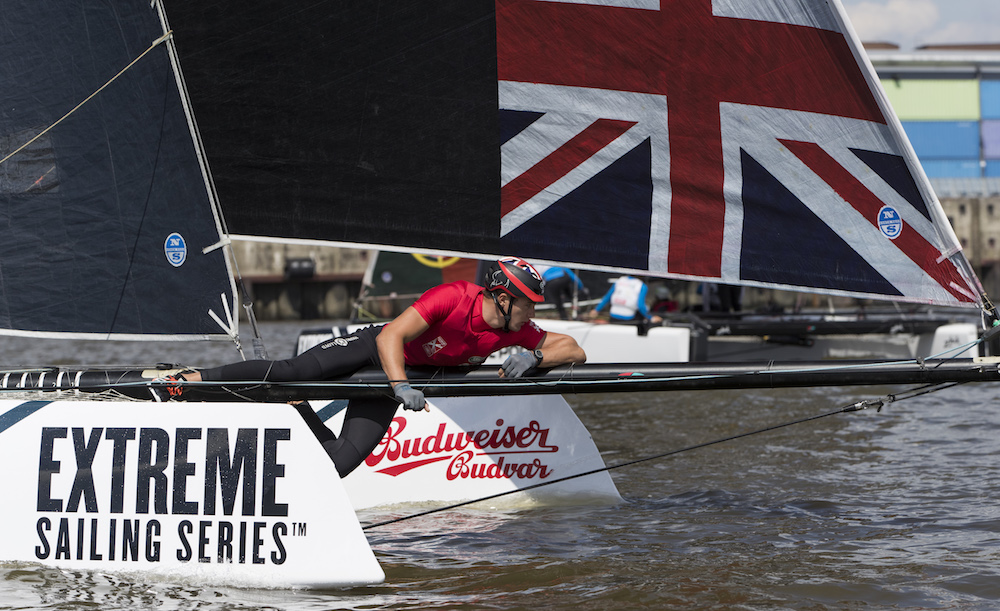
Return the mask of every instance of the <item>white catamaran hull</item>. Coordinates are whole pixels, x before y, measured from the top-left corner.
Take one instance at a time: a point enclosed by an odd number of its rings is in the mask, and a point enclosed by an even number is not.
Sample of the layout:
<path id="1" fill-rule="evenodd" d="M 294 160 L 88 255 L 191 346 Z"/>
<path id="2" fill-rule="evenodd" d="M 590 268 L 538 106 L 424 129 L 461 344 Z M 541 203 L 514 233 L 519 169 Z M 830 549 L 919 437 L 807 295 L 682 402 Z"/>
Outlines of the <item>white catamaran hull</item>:
<path id="1" fill-rule="evenodd" d="M 362 465 L 342 481 L 355 509 L 402 503 L 460 502 L 493 496 L 535 486 L 539 487 L 526 493 L 532 501 L 547 503 L 620 502 L 621 498 L 589 433 L 564 399 L 560 395 L 460 397 L 433 398 L 429 412 L 398 411 L 388 432 L 379 445 Z M 314 408 L 334 431 L 340 431 L 346 400 L 323 405 L 314 401 Z M 552 481 L 592 471 L 600 472 L 550 485 Z M 511 503 L 523 503 L 526 497 L 518 495 L 509 498 Z"/>
<path id="2" fill-rule="evenodd" d="M 724 330 L 707 338 L 707 350 L 700 349 L 692 339 L 692 327 L 682 326 L 651 327 L 646 335 L 639 335 L 635 325 L 606 324 L 575 321 L 538 319 L 537 323 L 544 329 L 572 336 L 586 349 L 589 363 L 687 362 L 696 360 L 719 361 L 803 360 L 812 361 L 827 359 L 895 359 L 904 360 L 935 355 L 964 346 L 971 346 L 980 333 L 978 327 L 970 323 L 942 324 L 931 331 L 918 333 L 889 329 L 885 333 L 825 334 L 808 335 L 803 338 L 780 338 L 771 335 L 727 335 Z M 947 356 L 972 359 L 979 354 L 973 347 L 958 354 L 950 352 Z M 487 363 L 500 363 L 510 351 L 493 354 Z M 803 339 L 793 343 L 789 339 Z"/>
<path id="3" fill-rule="evenodd" d="M 383 582 L 385 576 L 368 544 L 335 468 L 304 423 L 290 407 L 281 404 L 221 403 L 207 404 L 0 400 L 0 459 L 3 463 L 2 489 L 8 492 L 3 507 L 4 536 L 0 540 L 0 559 L 74 569 L 142 572 L 170 579 L 254 587 L 340 587 Z"/>
<path id="4" fill-rule="evenodd" d="M 909 360 L 929 356 L 964 358 L 974 358 L 979 356 L 977 348 L 973 345 L 979 336 L 979 327 L 970 323 L 953 323 L 940 325 L 931 332 L 920 333 L 900 332 L 798 336 L 752 335 L 718 335 L 707 338 L 707 361 L 756 361 L 765 360 L 788 361 L 814 361 L 829 359 Z"/>

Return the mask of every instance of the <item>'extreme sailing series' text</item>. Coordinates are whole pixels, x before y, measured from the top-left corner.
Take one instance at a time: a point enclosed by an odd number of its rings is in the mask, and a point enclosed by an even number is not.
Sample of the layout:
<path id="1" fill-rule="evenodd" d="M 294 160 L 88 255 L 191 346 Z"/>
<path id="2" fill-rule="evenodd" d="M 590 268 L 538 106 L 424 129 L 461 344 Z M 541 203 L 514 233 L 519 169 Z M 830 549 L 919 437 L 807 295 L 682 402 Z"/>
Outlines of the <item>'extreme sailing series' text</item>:
<path id="1" fill-rule="evenodd" d="M 279 449 L 292 439 L 288 428 L 239 428 L 231 446 L 228 428 L 92 428 L 43 427 L 40 438 L 36 511 L 40 514 L 35 525 L 38 542 L 33 552 L 38 559 L 116 562 L 160 562 L 169 553 L 179 562 L 281 564 L 287 560 L 286 537 L 306 536 L 305 522 L 288 522 L 289 506 L 276 500 L 276 482 L 285 476 L 285 464 L 278 462 Z M 69 456 L 75 457 L 76 471 L 62 471 Z"/>
<path id="2" fill-rule="evenodd" d="M 511 456 L 558 452 L 558 446 L 547 443 L 550 429 L 544 428 L 534 419 L 524 426 L 505 425 L 502 419 L 497 419 L 495 428 L 449 431 L 446 423 L 440 423 L 435 434 L 421 437 L 405 433 L 408 420 L 402 416 L 394 418 L 387 432 L 376 448 L 366 459 L 365 464 L 380 473 L 396 476 L 419 467 L 448 460 L 445 474 L 446 480 L 499 478 L 545 479 L 552 475 L 553 469 L 538 456 L 525 460 L 512 459 Z"/>

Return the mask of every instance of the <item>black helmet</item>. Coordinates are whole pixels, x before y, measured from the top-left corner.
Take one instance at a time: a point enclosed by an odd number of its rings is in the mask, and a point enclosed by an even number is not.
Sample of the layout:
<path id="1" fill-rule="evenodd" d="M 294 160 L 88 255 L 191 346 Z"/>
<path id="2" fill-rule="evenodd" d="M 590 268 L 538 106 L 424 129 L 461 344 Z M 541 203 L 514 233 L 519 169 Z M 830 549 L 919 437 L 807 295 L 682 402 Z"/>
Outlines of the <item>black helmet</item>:
<path id="1" fill-rule="evenodd" d="M 505 257 L 491 264 L 487 271 L 485 279 L 486 290 L 492 293 L 497 290 L 502 290 L 514 297 L 525 297 L 534 303 L 542 302 L 545 282 L 535 268 L 522 259 L 515 257 Z"/>

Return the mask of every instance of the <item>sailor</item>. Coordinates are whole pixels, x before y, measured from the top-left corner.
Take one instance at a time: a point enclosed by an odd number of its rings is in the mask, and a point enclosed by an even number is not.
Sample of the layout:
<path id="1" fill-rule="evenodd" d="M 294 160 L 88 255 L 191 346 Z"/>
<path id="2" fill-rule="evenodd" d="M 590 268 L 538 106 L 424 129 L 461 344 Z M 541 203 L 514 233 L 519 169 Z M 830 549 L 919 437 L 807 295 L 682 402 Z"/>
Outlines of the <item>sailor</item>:
<path id="1" fill-rule="evenodd" d="M 610 304 L 610 321 L 621 323 L 638 323 L 640 334 L 645 335 L 650 323 L 658 323 L 662 321 L 661 317 L 655 315 L 651 317 L 646 303 L 647 286 L 641 279 L 631 276 L 622 276 L 617 279 L 609 290 L 591 312 L 591 317 L 595 318 L 602 309 Z"/>
<path id="2" fill-rule="evenodd" d="M 291 359 L 277 361 L 259 360 L 240 362 L 209 369 L 182 372 L 172 381 L 267 381 L 280 382 L 324 380 L 348 375 L 368 365 L 380 366 L 386 374 L 392 391 L 383 397 L 351 399 L 339 438 L 326 427 L 306 402 L 295 405 L 334 462 L 342 478 L 351 472 L 369 455 L 385 434 L 399 405 L 410 411 L 427 410 L 424 394 L 409 383 L 403 366 L 476 366 L 497 350 L 514 346 L 523 348 L 507 358 L 498 371 L 499 377 L 518 378 L 534 368 L 586 362 L 586 354 L 571 336 L 543 331 L 532 320 L 535 304 L 543 301 L 544 281 L 534 267 L 522 259 L 510 256 L 491 263 L 485 276 L 485 288 L 463 281 L 442 284 L 425 292 L 416 302 L 388 324 L 380 327 L 370 326 L 349 335 L 329 340 Z M 179 384 L 170 388 L 170 394 L 179 399 L 186 389 Z"/>
<path id="3" fill-rule="evenodd" d="M 578 276 L 571 269 L 556 266 L 540 270 L 546 283 L 546 299 L 555 304 L 560 319 L 569 320 L 565 307 L 565 302 L 573 300 L 574 289 L 585 299 L 589 298 L 589 291 Z"/>

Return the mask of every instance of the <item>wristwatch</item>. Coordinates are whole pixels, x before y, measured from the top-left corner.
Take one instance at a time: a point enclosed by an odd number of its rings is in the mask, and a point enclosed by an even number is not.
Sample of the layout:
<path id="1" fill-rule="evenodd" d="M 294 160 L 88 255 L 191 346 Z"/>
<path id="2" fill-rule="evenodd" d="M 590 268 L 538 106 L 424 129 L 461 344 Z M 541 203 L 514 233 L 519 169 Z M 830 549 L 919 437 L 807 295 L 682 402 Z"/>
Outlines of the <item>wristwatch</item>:
<path id="1" fill-rule="evenodd" d="M 542 362 L 543 358 L 543 354 L 541 349 L 534 349 L 533 354 L 537 360 L 536 365 L 536 366 Z"/>

